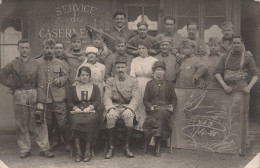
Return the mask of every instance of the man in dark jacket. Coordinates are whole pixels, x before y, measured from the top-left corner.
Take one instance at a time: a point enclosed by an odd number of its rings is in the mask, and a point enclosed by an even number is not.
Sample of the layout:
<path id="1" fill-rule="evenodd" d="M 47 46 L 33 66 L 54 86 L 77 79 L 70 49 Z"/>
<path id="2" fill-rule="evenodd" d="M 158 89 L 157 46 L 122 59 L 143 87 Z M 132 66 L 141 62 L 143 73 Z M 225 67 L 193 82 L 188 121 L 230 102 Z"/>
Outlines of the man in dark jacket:
<path id="1" fill-rule="evenodd" d="M 30 56 L 31 51 L 30 44 L 28 40 L 23 39 L 18 42 L 18 50 L 21 56 L 16 58 L 5 66 L 0 72 L 0 83 L 14 90 L 14 104 L 20 104 L 19 106 L 15 105 L 14 111 L 17 128 L 17 141 L 20 151 L 20 158 L 27 158 L 30 154 L 31 146 L 29 132 L 30 119 L 35 111 L 35 109 L 29 108 L 23 105 L 37 106 L 38 109 L 43 110 L 44 97 L 44 93 L 45 79 L 42 67 L 37 61 Z M 45 121 L 41 123 L 37 123 L 33 122 L 33 129 L 35 137 L 36 142 L 40 148 L 42 155 L 48 158 L 53 157 L 53 153 L 49 151 L 49 144 L 47 130 L 47 125 Z"/>

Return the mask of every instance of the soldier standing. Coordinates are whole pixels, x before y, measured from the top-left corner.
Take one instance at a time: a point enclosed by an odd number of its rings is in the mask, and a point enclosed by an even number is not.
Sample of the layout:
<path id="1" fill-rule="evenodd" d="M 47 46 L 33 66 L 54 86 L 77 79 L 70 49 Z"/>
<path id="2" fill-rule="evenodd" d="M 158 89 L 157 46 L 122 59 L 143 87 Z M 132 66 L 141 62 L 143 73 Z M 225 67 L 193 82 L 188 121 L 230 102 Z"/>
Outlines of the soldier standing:
<path id="1" fill-rule="evenodd" d="M 31 51 L 30 44 L 28 40 L 23 39 L 18 42 L 18 50 L 20 53 L 20 57 L 15 58 L 12 62 L 8 63 L 0 72 L 0 83 L 14 90 L 14 103 L 17 104 L 34 106 L 43 111 L 44 95 L 44 89 L 45 83 L 44 74 L 40 64 L 38 64 L 37 61 L 30 56 Z M 31 149 L 31 145 L 29 133 L 29 124 L 34 113 L 36 109 L 29 108 L 24 106 L 20 106 L 16 105 L 14 111 L 17 129 L 17 141 L 20 151 L 20 158 L 24 158 L 29 157 Z M 49 145 L 46 120 L 41 123 L 37 123 L 33 122 L 33 130 L 36 142 L 40 148 L 41 154 L 45 157 L 49 158 L 54 156 L 52 152 L 49 151 L 50 148 Z M 9 76 L 13 76 L 10 78 Z"/>
<path id="2" fill-rule="evenodd" d="M 106 87 L 104 97 L 104 104 L 106 112 L 106 119 L 107 121 L 106 126 L 108 133 L 108 142 L 109 146 L 105 158 L 110 160 L 113 156 L 114 148 L 113 137 L 114 129 L 116 122 L 120 118 L 124 120 L 124 123 L 126 127 L 126 133 L 124 150 L 126 157 L 130 158 L 134 157 L 134 156 L 130 149 L 130 142 L 134 123 L 134 119 L 136 108 L 140 101 L 138 97 L 139 96 L 138 83 L 137 79 L 127 75 L 127 61 L 125 57 L 117 57 L 115 62 L 116 68 L 116 76 L 107 79 Z"/>
<path id="3" fill-rule="evenodd" d="M 63 65 L 62 61 L 58 59 L 54 58 L 55 44 L 55 40 L 50 38 L 43 41 L 43 56 L 40 60 L 39 58 L 39 63 L 41 64 L 44 71 L 46 83 L 47 83 L 47 87 L 45 88 L 46 92 L 47 92 L 45 101 L 46 105 L 47 108 L 52 110 L 52 112 L 47 110 L 46 117 L 48 128 L 49 136 L 52 132 L 53 124 L 53 119 L 56 119 L 60 130 L 62 134 L 66 147 L 67 151 L 68 150 L 70 149 L 68 141 L 67 120 L 67 116 L 65 100 L 66 96 L 65 89 L 65 83 L 67 82 L 68 78 L 67 74 L 62 65 Z M 50 142 L 52 145 L 52 140 L 50 135 L 49 138 Z"/>

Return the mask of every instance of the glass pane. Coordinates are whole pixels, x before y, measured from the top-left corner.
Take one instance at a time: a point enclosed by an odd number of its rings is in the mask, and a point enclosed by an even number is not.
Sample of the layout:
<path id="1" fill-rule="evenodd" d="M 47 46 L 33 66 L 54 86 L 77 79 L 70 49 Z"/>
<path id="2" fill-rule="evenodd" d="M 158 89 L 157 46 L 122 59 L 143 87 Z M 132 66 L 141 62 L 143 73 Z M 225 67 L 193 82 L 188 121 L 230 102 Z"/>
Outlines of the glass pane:
<path id="1" fill-rule="evenodd" d="M 186 25 L 191 22 L 193 22 L 198 23 L 198 19 L 197 17 L 195 18 L 178 18 L 177 21 L 177 25 L 178 25 L 177 29 L 179 29 L 176 31 L 184 37 L 188 36 L 187 35 L 187 27 Z"/>
<path id="2" fill-rule="evenodd" d="M 199 10 L 199 0 L 177 0 L 177 16 L 198 16 Z"/>
<path id="3" fill-rule="evenodd" d="M 225 11 L 226 13 L 226 4 L 225 6 L 226 1 L 224 0 L 206 0 L 205 3 L 205 15 L 208 16 L 224 16 L 226 15 Z"/>
<path id="4" fill-rule="evenodd" d="M 209 38 L 212 37 L 217 37 L 222 38 L 223 35 L 222 34 L 220 26 L 225 20 L 226 22 L 226 18 L 224 17 L 220 17 L 218 18 L 205 18 L 205 22 L 204 39 L 205 43 L 207 43 Z"/>
<path id="5" fill-rule="evenodd" d="M 158 7 L 144 7 L 144 21 L 146 21 L 147 22 L 149 26 L 148 27 L 149 30 L 158 30 Z"/>
<path id="6" fill-rule="evenodd" d="M 128 21 L 131 22 L 129 21 L 134 21 L 138 19 L 136 18 L 140 15 L 142 15 L 142 7 L 129 6 L 128 9 Z"/>

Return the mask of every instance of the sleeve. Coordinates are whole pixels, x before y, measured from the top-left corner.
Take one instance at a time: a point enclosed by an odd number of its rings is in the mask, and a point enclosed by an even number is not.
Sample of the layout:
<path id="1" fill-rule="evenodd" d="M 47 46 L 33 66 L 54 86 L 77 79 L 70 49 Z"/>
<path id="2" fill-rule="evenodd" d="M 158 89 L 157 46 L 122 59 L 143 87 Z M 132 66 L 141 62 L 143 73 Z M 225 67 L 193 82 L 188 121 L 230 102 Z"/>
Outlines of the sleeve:
<path id="1" fill-rule="evenodd" d="M 197 70 L 195 74 L 193 75 L 196 76 L 201 77 L 205 75 L 207 73 L 207 69 L 203 62 L 201 61 L 203 60 L 198 60 L 195 65 Z"/>
<path id="2" fill-rule="evenodd" d="M 40 103 L 45 103 L 45 92 L 46 80 L 43 68 L 41 64 L 39 64 L 37 70 L 37 102 Z"/>
<path id="3" fill-rule="evenodd" d="M 61 73 L 59 78 L 60 82 L 60 86 L 64 86 L 66 82 L 68 79 L 68 75 L 64 68 L 61 66 Z"/>
<path id="4" fill-rule="evenodd" d="M 136 111 L 137 107 L 138 104 L 140 100 L 139 97 L 140 97 L 139 94 L 138 80 L 135 78 L 131 78 L 134 80 L 133 83 L 132 94 L 132 98 L 128 106 L 128 109 L 129 107 L 132 111 Z"/>
<path id="5" fill-rule="evenodd" d="M 255 62 L 252 56 L 247 56 L 248 60 L 248 67 L 249 71 L 252 76 L 256 76 L 259 77 L 260 73 L 259 75 L 259 70 L 256 66 Z"/>
<path id="6" fill-rule="evenodd" d="M 135 37 L 132 38 L 128 41 L 126 47 L 128 48 L 126 49 L 127 53 L 128 53 L 132 55 L 134 55 L 133 52 L 134 51 L 138 49 L 136 48 L 135 50 L 136 45 L 135 44 Z"/>
<path id="7" fill-rule="evenodd" d="M 136 70 L 135 66 L 136 62 L 135 64 L 136 61 L 135 60 L 137 59 L 133 59 L 131 64 L 130 75 L 130 76 L 135 77 L 136 77 L 136 75 L 135 68 Z"/>
<path id="8" fill-rule="evenodd" d="M 108 111 L 110 109 L 115 107 L 112 102 L 112 93 L 113 85 L 112 81 L 113 82 L 112 80 L 115 78 L 109 78 L 106 82 L 105 91 L 103 99 L 104 99 L 104 105 L 106 110 Z"/>
<path id="9" fill-rule="evenodd" d="M 101 98 L 100 91 L 97 85 L 93 85 L 94 93 L 95 93 L 94 100 L 94 105 L 93 103 L 94 109 L 99 109 L 101 105 Z"/>
<path id="10" fill-rule="evenodd" d="M 177 97 L 174 87 L 174 85 L 172 84 L 170 92 L 171 93 L 170 96 L 170 100 L 171 104 L 175 110 L 177 103 Z"/>
<path id="11" fill-rule="evenodd" d="M 219 73 L 222 77 L 224 76 L 225 66 L 225 64 L 226 56 L 222 56 L 218 65 L 215 70 L 214 75 Z"/>
<path id="12" fill-rule="evenodd" d="M 75 87 L 76 86 L 69 88 L 69 91 L 67 99 L 68 106 L 70 109 L 71 111 L 75 105 L 75 103 L 73 99 L 73 95 L 72 97 Z"/>
<path id="13" fill-rule="evenodd" d="M 105 69 L 106 67 L 105 74 L 105 79 L 109 78 L 110 76 L 111 78 L 112 66 L 112 56 L 109 56 L 107 59 L 106 63 L 105 64 Z"/>
<path id="14" fill-rule="evenodd" d="M 0 70 L 0 83 L 7 87 L 12 88 L 10 89 L 15 89 L 15 82 L 12 77 L 9 76 L 12 74 L 13 70 L 12 62 L 11 62 L 7 64 L 4 68 Z"/>
<path id="15" fill-rule="evenodd" d="M 156 39 L 158 38 L 151 36 L 151 45 L 153 50 L 154 48 L 155 52 L 156 53 L 151 53 L 152 56 L 158 55 L 160 52 L 159 44 L 159 40 Z"/>
<path id="16" fill-rule="evenodd" d="M 150 96 L 151 92 L 150 89 L 151 85 L 150 87 L 150 82 L 148 82 L 145 88 L 144 97 L 143 98 L 143 102 L 146 108 L 146 112 L 149 113 L 151 110 L 152 105 L 150 101 L 151 94 Z"/>

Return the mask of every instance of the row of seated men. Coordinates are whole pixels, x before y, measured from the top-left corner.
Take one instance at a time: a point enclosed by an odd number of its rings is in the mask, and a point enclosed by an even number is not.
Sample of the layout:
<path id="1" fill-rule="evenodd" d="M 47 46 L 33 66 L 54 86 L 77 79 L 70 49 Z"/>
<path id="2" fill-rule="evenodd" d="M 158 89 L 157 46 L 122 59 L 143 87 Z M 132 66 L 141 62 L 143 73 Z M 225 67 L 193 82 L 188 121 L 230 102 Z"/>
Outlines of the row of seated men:
<path id="1" fill-rule="evenodd" d="M 124 38 L 117 37 L 114 44 L 115 50 L 114 54 L 103 42 L 104 34 L 92 33 L 92 46 L 88 46 L 84 51 L 82 44 L 82 38 L 72 34 L 70 48 L 65 50 L 63 44 L 52 39 L 43 40 L 43 54 L 35 60 L 31 54 L 30 41 L 22 40 L 17 44 L 20 56 L 5 66 L 0 72 L 0 83 L 14 90 L 15 116 L 17 124 L 18 144 L 20 151 L 20 158 L 29 157 L 31 149 L 28 126 L 28 116 L 35 114 L 34 109 L 27 107 L 32 106 L 44 112 L 44 119 L 40 122 L 34 122 L 34 133 L 42 155 L 49 158 L 54 156 L 50 149 L 52 145 L 51 132 L 56 121 L 67 148 L 70 149 L 69 140 L 73 140 L 73 146 L 76 150 L 75 161 L 90 161 L 92 156 L 91 151 L 95 144 L 100 127 L 104 121 L 108 136 L 108 147 L 105 158 L 109 159 L 113 157 L 114 151 L 113 135 L 115 130 L 115 124 L 118 119 L 123 119 L 126 129 L 125 143 L 124 147 L 125 155 L 130 158 L 135 157 L 130 149 L 130 141 L 134 125 L 137 130 L 143 130 L 148 139 L 155 139 L 155 156 L 160 156 L 160 149 L 161 141 L 167 140 L 171 134 L 171 117 L 177 104 L 177 99 L 174 89 L 175 85 L 179 87 L 206 87 L 210 88 L 221 87 L 229 94 L 234 88 L 248 94 L 253 86 L 257 82 L 259 73 L 250 52 L 246 52 L 242 37 L 233 35 L 233 28 L 231 23 L 225 22 L 222 29 L 225 38 L 225 28 L 228 29 L 230 48 L 224 53 L 225 43 L 214 37 L 209 39 L 209 54 L 206 54 L 205 44 L 196 38 L 197 25 L 193 23 L 187 25 L 188 38 L 171 38 L 167 35 L 180 36 L 173 32 L 167 32 L 173 28 L 176 21 L 171 17 L 166 17 L 164 21 L 166 32 L 158 35 L 158 39 L 153 42 L 149 39 L 147 23 L 143 22 L 138 23 L 138 35 L 128 40 Z M 114 17 L 116 22 L 119 16 L 125 18 L 125 14 L 117 13 Z M 85 141 L 85 153 L 82 152 L 81 141 Z M 252 76 L 248 83 L 248 73 Z M 71 111 L 71 116 L 66 112 Z M 103 106 L 105 110 L 99 108 Z"/>

